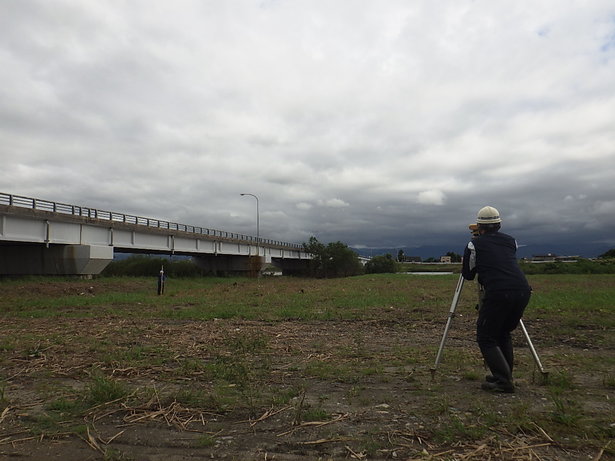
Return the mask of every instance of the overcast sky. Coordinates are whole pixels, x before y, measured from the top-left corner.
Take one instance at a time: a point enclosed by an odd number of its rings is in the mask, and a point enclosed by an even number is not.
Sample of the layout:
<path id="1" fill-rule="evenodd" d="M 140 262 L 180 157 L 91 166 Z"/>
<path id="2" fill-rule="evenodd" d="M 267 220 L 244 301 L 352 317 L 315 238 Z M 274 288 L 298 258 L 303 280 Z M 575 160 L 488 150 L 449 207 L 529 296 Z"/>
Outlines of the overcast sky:
<path id="1" fill-rule="evenodd" d="M 240 192 L 259 196 L 261 237 L 301 243 L 314 234 L 323 243 L 340 240 L 355 247 L 395 247 L 440 244 L 467 238 L 467 226 L 484 204 L 499 208 L 505 230 L 523 244 L 596 240 L 615 246 L 615 3 L 611 0 L 426 1 L 390 0 L 102 0 L 1 0 L 0 9 L 0 191 L 254 235 L 256 200 Z"/>

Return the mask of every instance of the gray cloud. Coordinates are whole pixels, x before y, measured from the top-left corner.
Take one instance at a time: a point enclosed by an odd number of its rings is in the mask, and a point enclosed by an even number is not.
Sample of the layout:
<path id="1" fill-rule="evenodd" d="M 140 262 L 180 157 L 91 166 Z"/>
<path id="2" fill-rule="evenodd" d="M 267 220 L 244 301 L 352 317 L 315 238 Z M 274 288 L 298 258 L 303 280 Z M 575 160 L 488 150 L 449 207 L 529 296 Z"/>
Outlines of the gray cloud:
<path id="1" fill-rule="evenodd" d="M 300 242 L 315 234 L 322 241 L 340 240 L 353 245 L 372 247 L 442 244 L 466 238 L 466 227 L 483 204 L 499 207 L 507 229 L 526 243 L 594 241 L 615 245 L 615 188 L 613 115 L 615 110 L 615 9 L 611 2 L 573 3 L 520 1 L 506 7 L 492 2 L 377 2 L 337 0 L 331 2 L 295 1 L 170 2 L 153 1 L 85 3 L 74 0 L 41 1 L 25 0 L 0 3 L 0 161 L 0 187 L 2 191 L 246 233 L 254 232 L 254 202 L 238 194 L 245 192 L 259 195 L 262 236 Z"/>

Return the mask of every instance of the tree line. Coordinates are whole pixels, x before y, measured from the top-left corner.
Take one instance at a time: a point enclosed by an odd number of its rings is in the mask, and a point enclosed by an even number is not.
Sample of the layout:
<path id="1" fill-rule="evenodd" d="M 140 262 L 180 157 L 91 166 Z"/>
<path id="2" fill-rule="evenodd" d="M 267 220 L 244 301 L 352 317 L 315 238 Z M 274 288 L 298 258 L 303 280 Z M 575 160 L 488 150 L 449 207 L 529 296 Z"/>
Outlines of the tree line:
<path id="1" fill-rule="evenodd" d="M 398 254 L 396 259 L 390 254 L 374 256 L 363 264 L 360 259 L 358 254 L 344 243 L 339 241 L 325 244 L 318 241 L 315 237 L 311 237 L 308 242 L 303 244 L 304 250 L 312 255 L 309 265 L 307 276 L 322 278 L 348 277 L 365 274 L 386 273 L 396 273 L 409 265 L 400 263 L 403 252 Z M 124 260 L 111 262 L 103 272 L 102 276 L 150 276 L 157 275 L 163 266 L 166 275 L 170 277 L 193 277 L 209 275 L 191 260 L 174 261 L 160 257 L 154 258 L 143 256 L 134 256 Z M 615 273 L 615 249 L 611 249 L 601 255 L 595 260 L 581 259 L 573 263 L 553 262 L 537 264 L 526 262 L 521 262 L 521 268 L 527 274 L 553 274 L 557 273 L 586 274 L 606 274 Z M 446 256 L 451 256 L 452 262 L 461 262 L 461 256 L 450 251 Z"/>

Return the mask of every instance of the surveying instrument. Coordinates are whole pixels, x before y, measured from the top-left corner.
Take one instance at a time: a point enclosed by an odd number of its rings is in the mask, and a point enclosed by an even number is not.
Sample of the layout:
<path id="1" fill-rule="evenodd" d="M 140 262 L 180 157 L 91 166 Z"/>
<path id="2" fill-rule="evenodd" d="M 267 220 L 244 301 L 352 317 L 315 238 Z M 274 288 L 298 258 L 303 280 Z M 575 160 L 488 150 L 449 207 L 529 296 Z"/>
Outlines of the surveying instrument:
<path id="1" fill-rule="evenodd" d="M 455 313 L 464 284 L 464 279 L 462 275 L 460 275 L 454 294 L 449 311 L 448 317 L 433 367 L 431 369 L 432 380 L 434 379 L 437 368 L 439 364 L 450 327 L 452 323 L 452 319 L 455 317 Z M 548 377 L 548 371 L 545 370 L 535 349 L 522 319 L 519 320 L 519 325 L 527 342 L 535 363 L 539 370 L 542 376 L 543 382 L 547 383 Z M 469 226 L 473 234 L 476 230 L 475 224 Z"/>

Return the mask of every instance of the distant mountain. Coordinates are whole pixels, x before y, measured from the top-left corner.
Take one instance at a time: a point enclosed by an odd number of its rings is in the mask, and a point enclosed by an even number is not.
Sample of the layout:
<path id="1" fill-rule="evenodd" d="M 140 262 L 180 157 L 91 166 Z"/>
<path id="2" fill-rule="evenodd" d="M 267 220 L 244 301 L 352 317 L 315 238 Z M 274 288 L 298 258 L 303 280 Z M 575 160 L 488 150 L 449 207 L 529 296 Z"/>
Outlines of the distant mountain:
<path id="1" fill-rule="evenodd" d="M 400 249 L 404 251 L 404 255 L 408 257 L 412 256 L 416 256 L 420 257 L 424 260 L 432 257 L 437 259 L 449 252 L 454 252 L 458 254 L 462 253 L 464 246 L 463 242 L 457 249 L 452 246 L 447 247 L 441 246 L 432 246 L 412 247 L 384 248 L 352 249 L 361 256 L 370 257 L 387 254 L 390 254 L 396 258 Z"/>
<path id="2" fill-rule="evenodd" d="M 522 246 L 519 248 L 517 254 L 519 258 L 527 258 L 537 255 L 554 254 L 560 256 L 578 256 L 586 258 L 594 258 L 604 253 L 614 247 L 606 244 L 588 243 L 576 243 L 574 244 L 537 244 Z M 440 245 L 413 247 L 384 248 L 354 249 L 360 256 L 368 257 L 380 255 L 389 254 L 396 257 L 400 249 L 404 251 L 405 256 L 420 256 L 423 260 L 432 257 L 437 259 L 449 252 L 453 252 L 458 254 L 462 254 L 464 247 L 467 242 L 445 246 Z"/>
<path id="3" fill-rule="evenodd" d="M 519 257 L 530 257 L 536 255 L 555 254 L 559 256 L 579 256 L 585 258 L 595 258 L 614 247 L 608 244 L 590 243 L 575 243 L 573 244 L 538 244 L 523 246 L 519 248 L 518 253 Z"/>

